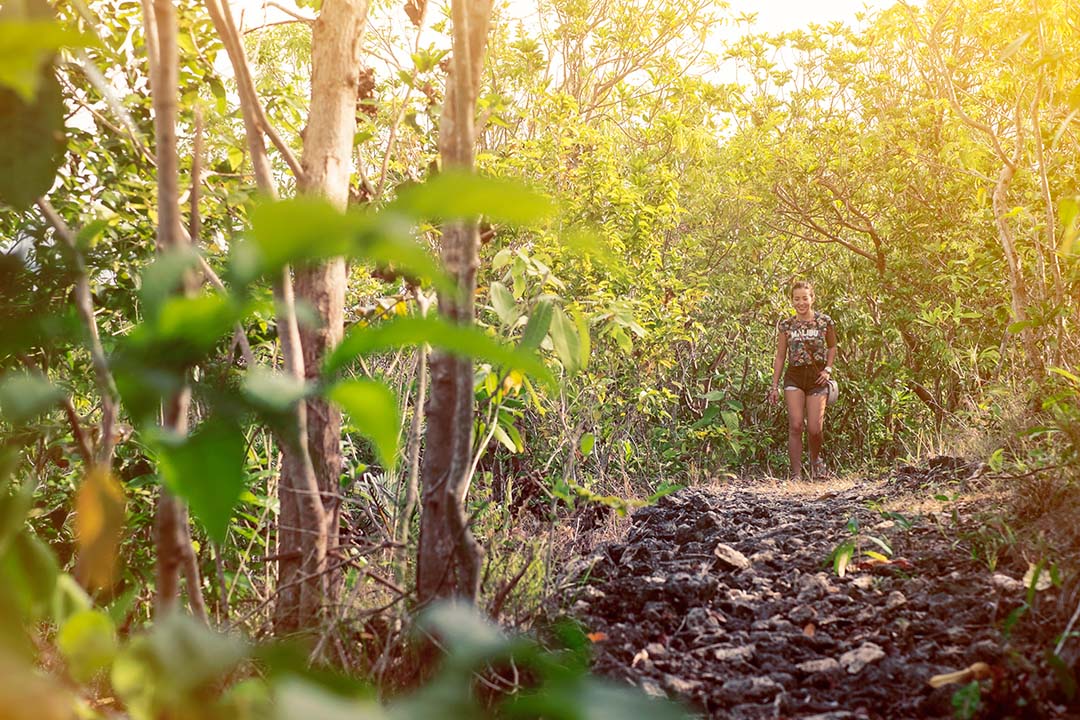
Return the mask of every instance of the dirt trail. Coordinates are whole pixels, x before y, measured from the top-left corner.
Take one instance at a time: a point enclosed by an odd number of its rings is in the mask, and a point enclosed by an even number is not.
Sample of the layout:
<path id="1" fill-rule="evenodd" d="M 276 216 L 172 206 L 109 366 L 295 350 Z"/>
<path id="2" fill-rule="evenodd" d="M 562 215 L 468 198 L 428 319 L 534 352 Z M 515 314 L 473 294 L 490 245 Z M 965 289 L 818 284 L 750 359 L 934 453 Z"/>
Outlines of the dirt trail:
<path id="1" fill-rule="evenodd" d="M 903 496 L 910 501 L 959 489 L 979 475 L 980 468 L 951 458 L 938 458 L 923 468 L 905 467 L 889 476 L 847 487 L 806 485 L 784 488 L 768 482 L 683 490 L 637 512 L 623 542 L 606 545 L 592 556 L 572 611 L 595 637 L 595 670 L 601 674 L 634 683 L 652 695 L 676 697 L 704 716 L 720 718 L 887 718 L 964 717 L 1065 717 L 1068 711 L 1045 657 L 1054 633 L 1062 630 L 1056 586 L 1036 593 L 1032 606 L 1019 613 L 1027 595 L 1020 582 L 1024 567 L 996 567 L 974 558 L 964 537 L 966 512 L 888 515 L 879 501 Z M 927 683 L 932 676 L 964 669 L 976 662 L 986 663 L 990 677 L 976 687 L 953 684 L 934 689 Z M 848 540 L 858 548 L 843 578 L 837 575 L 828 555 Z M 1020 616 L 1006 635 L 1010 613 Z M 884 541 L 891 553 L 869 537 Z M 867 549 L 889 560 L 870 557 Z"/>

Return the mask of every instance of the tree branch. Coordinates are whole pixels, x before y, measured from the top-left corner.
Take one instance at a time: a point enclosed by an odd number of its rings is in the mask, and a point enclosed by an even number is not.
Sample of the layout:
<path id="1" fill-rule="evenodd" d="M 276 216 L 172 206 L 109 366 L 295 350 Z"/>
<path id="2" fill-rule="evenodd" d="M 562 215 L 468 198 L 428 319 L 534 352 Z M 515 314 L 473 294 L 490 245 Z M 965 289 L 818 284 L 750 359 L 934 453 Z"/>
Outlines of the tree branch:
<path id="1" fill-rule="evenodd" d="M 75 236 L 46 198 L 41 197 L 35 203 L 47 221 L 72 253 L 76 271 L 75 300 L 78 311 L 88 332 L 90 340 L 89 348 L 97 386 L 102 398 L 102 415 L 99 445 L 96 459 L 97 463 L 107 467 L 111 464 L 115 441 L 114 434 L 117 412 L 118 393 L 101 342 L 93 306 L 87 270 Z"/>

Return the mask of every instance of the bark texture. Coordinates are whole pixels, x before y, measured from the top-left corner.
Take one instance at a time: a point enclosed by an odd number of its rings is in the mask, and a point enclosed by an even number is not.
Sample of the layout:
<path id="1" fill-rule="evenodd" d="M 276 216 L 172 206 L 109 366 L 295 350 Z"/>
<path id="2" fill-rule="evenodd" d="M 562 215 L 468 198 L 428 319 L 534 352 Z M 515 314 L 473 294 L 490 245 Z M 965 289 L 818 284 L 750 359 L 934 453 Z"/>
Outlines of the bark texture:
<path id="1" fill-rule="evenodd" d="M 300 192 L 324 197 L 340 210 L 345 211 L 349 194 L 358 89 L 361 71 L 361 40 L 366 23 L 368 0 L 326 0 L 313 29 L 311 110 L 304 138 Z M 319 326 L 299 328 L 299 343 L 303 352 L 303 363 L 308 379 L 317 377 L 325 355 L 343 338 L 346 279 L 346 262 L 340 258 L 314 266 L 298 269 L 295 274 L 295 294 L 318 313 Z M 340 480 L 342 466 L 340 410 L 317 397 L 306 402 L 307 445 L 323 517 L 324 557 L 340 555 Z M 279 550 L 282 556 L 279 576 L 285 584 L 301 569 L 299 564 L 312 550 L 310 541 L 314 536 L 308 526 L 285 526 L 285 520 L 296 513 L 288 506 L 301 499 L 299 492 L 307 492 L 309 483 L 295 473 L 305 469 L 287 459 L 280 485 L 283 526 Z M 313 624 L 314 616 L 290 597 L 282 594 L 276 609 L 275 624 L 281 632 Z M 322 568 L 324 600 L 332 603 L 341 588 L 341 571 Z"/>
<path id="2" fill-rule="evenodd" d="M 176 129 L 179 70 L 178 66 L 177 15 L 171 0 L 143 0 L 154 112 L 155 158 L 157 168 L 158 208 L 157 246 L 159 251 L 173 250 L 187 244 L 188 240 L 182 232 L 179 202 L 179 164 Z M 179 598 L 179 581 L 181 569 L 186 569 L 189 600 L 195 613 L 205 619 L 198 565 L 187 527 L 188 517 L 182 504 L 162 487 L 156 510 L 155 527 L 157 574 L 156 612 L 165 613 L 174 608 Z M 186 387 L 165 402 L 162 421 L 165 428 L 181 435 L 187 433 L 190 390 Z M 193 290 L 190 277 L 186 283 L 185 292 Z"/>
<path id="3" fill-rule="evenodd" d="M 279 575 L 278 600 L 275 610 L 275 623 L 283 632 L 317 624 L 325 597 L 325 576 L 327 545 L 327 525 L 316 473 L 306 440 L 308 423 L 306 403 L 299 403 L 294 411 L 292 436 L 280 438 L 283 458 L 282 482 L 278 484 L 281 507 L 278 522 Z M 247 141 L 257 186 L 268 197 L 276 199 L 278 195 L 265 145 L 264 133 L 275 139 L 257 96 L 241 40 L 229 11 L 219 0 L 204 1 L 229 56 L 236 76 Z M 274 295 L 278 310 L 278 330 L 285 372 L 300 379 L 305 376 L 305 362 L 294 307 L 294 289 L 291 271 L 285 267 L 274 281 Z M 274 140 L 295 172 L 299 170 L 286 148 Z"/>
<path id="4" fill-rule="evenodd" d="M 470 469 L 473 416 L 473 374 L 472 361 L 437 352 L 431 358 L 431 389 L 422 476 L 423 489 L 417 573 L 417 596 L 422 605 L 439 598 L 455 596 L 474 601 L 479 593 L 482 551 L 469 529 L 464 504 Z M 492 6 L 491 0 L 452 0 L 453 47 L 439 136 L 440 152 L 444 168 L 472 172 L 476 137 L 474 117 Z M 439 311 L 448 321 L 465 325 L 473 323 L 475 283 L 478 260 L 479 233 L 476 221 L 461 221 L 445 226 L 442 241 L 442 259 L 446 270 L 456 278 L 458 289 L 457 295 L 439 294 Z"/>

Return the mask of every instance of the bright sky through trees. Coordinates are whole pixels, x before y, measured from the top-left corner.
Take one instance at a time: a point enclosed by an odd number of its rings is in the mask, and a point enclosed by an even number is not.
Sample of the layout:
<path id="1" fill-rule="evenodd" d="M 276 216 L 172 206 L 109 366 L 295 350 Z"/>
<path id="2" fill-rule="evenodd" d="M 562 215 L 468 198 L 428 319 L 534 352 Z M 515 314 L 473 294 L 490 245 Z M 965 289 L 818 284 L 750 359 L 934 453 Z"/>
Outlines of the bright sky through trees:
<path id="1" fill-rule="evenodd" d="M 854 24 L 858 14 L 867 10 L 878 10 L 893 4 L 893 0 L 767 0 L 763 2 L 755 0 L 730 0 L 729 11 L 731 15 L 757 13 L 757 18 L 754 27 L 756 31 L 773 32 L 797 29 L 812 22 L 823 23 L 838 21 Z M 231 0 L 230 4 L 238 14 L 243 16 L 243 26 L 248 28 L 267 22 L 281 21 L 288 18 L 290 14 L 311 15 L 311 10 L 299 9 L 292 0 Z M 513 14 L 525 17 L 531 14 L 534 0 L 509 0 Z"/>
<path id="2" fill-rule="evenodd" d="M 743 13 L 757 13 L 757 18 L 753 29 L 765 32 L 775 32 L 792 30 L 804 27 L 811 23 L 826 23 L 838 20 L 853 25 L 858 14 L 868 10 L 880 10 L 893 4 L 895 0 L 767 0 L 763 2 L 752 0 L 730 0 L 730 14 L 737 16 Z"/>

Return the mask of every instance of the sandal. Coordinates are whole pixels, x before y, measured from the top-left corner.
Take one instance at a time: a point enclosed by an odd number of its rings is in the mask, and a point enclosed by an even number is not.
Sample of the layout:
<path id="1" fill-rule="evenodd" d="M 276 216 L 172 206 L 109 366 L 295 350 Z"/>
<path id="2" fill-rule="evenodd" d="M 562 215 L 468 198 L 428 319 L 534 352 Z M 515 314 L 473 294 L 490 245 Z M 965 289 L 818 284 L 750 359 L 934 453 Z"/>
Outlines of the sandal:
<path id="1" fill-rule="evenodd" d="M 828 470 L 826 465 L 823 460 L 819 459 L 813 463 L 812 472 L 814 479 L 828 479 L 831 475 Z"/>

